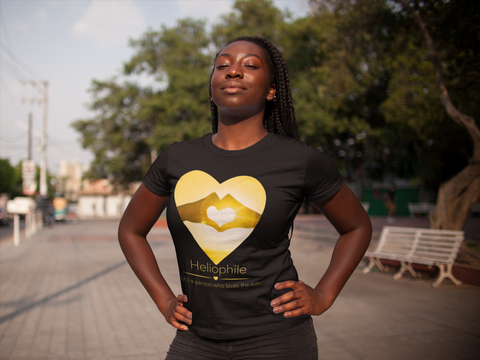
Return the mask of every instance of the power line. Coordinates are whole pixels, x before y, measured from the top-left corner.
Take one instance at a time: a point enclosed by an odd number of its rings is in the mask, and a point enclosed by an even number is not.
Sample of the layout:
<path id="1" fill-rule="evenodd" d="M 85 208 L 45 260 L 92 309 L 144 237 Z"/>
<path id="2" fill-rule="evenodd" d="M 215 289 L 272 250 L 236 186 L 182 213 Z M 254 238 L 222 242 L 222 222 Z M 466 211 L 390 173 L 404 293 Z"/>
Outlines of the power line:
<path id="1" fill-rule="evenodd" d="M 8 48 L 11 48 L 11 45 L 9 36 L 8 29 L 6 25 L 6 22 L 4 18 L 2 10 L 0 6 L 0 20 L 4 33 Z M 14 66 L 14 72 L 17 76 L 18 78 L 17 70 L 16 66 L 15 68 Z"/>
<path id="2" fill-rule="evenodd" d="M 4 147 L 8 149 L 13 150 L 17 152 L 26 152 L 25 150 L 25 146 L 18 145 L 4 144 Z"/>
<path id="3" fill-rule="evenodd" d="M 18 107 L 18 105 L 14 100 L 8 89 L 1 80 L 0 83 L 2 87 L 3 87 L 5 92 L 6 92 L 8 97 L 9 97 L 12 102 L 12 103 L 21 117 L 23 117 L 25 114 L 22 109 Z"/>
<path id="4" fill-rule="evenodd" d="M 17 56 L 4 44 L 0 40 L 0 48 L 4 50 L 14 61 L 15 62 L 19 65 L 35 79 L 36 77 L 36 81 L 40 82 L 43 81 L 43 78 L 37 74 L 30 68 Z"/>
<path id="5" fill-rule="evenodd" d="M 10 76 L 15 80 L 20 81 L 20 78 L 17 72 L 15 67 L 9 63 L 6 62 L 5 59 L 2 58 L 0 61 L 0 69 L 2 70 Z M 13 69 L 13 70 L 11 69 L 12 67 Z"/>
<path id="6" fill-rule="evenodd" d="M 4 30 L 7 43 L 7 45 L 10 45 L 10 41 L 7 26 L 6 28 L 6 23 L 4 18 L 2 9 L 0 4 L 0 21 L 2 26 Z"/>
<path id="7" fill-rule="evenodd" d="M 5 143 L 13 143 L 17 144 L 19 140 L 23 140 L 25 139 L 25 135 L 23 134 L 19 135 L 16 136 L 18 137 L 10 137 L 6 138 L 4 137 L 0 139 L 0 141 L 1 141 Z"/>
<path id="8" fill-rule="evenodd" d="M 44 95 L 43 103 L 45 107 L 46 97 L 38 86 L 43 87 L 43 91 L 47 91 L 48 83 L 40 76 L 20 59 L 11 49 L 11 45 L 3 13 L 0 7 L 0 18 L 5 36 L 5 44 L 0 39 L 0 49 L 11 58 L 7 60 L 3 55 L 0 62 L 2 71 L 21 83 L 23 84 L 28 83 L 34 87 L 41 95 Z M 71 149 L 66 145 L 72 142 L 68 142 L 58 140 L 45 133 L 45 134 L 49 139 L 49 143 L 54 149 L 62 154 L 69 153 L 73 156 Z M 23 117 L 25 114 L 24 110 L 19 108 L 17 104 L 8 90 L 6 85 L 2 81 L 2 86 L 5 90 L 8 96 L 14 105 L 18 113 Z M 8 139 L 1 139 L 3 144 L 8 146 L 10 150 L 16 148 L 17 150 L 21 150 L 20 148 L 10 145 L 10 144 L 16 140 Z M 26 81 L 21 78 L 30 78 L 36 81 Z M 61 91 L 58 95 L 63 97 Z"/>
<path id="9" fill-rule="evenodd" d="M 25 82 L 32 85 L 42 96 L 43 108 L 44 112 L 43 117 L 43 129 L 42 133 L 40 150 L 41 154 L 40 165 L 40 190 L 39 192 L 41 196 L 47 196 L 47 179 L 46 175 L 47 167 L 47 126 L 48 92 L 48 82 L 44 80 L 37 80 L 42 78 L 39 76 L 24 63 L 5 45 L 0 40 L 0 48 L 8 54 L 16 64 L 20 65 L 26 72 L 30 73 L 35 80 L 35 81 L 28 80 Z M 42 86 L 44 92 L 41 92 L 36 86 Z"/>

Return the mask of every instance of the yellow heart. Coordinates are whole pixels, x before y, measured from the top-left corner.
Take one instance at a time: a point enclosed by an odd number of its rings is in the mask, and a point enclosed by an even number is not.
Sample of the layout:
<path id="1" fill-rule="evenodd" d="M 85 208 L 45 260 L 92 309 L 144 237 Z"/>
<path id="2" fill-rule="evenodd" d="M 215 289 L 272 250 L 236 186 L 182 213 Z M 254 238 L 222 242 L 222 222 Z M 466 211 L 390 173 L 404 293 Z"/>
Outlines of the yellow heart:
<path id="1" fill-rule="evenodd" d="M 218 276 L 214 276 L 214 278 L 213 276 L 214 280 L 218 280 Z"/>
<path id="2" fill-rule="evenodd" d="M 229 179 L 221 184 L 208 174 L 202 171 L 195 170 L 183 175 L 177 183 L 174 195 L 176 204 L 180 217 L 198 244 L 211 260 L 217 265 L 227 256 L 231 253 L 249 236 L 256 226 L 264 210 L 266 201 L 266 193 L 261 183 L 253 177 L 247 176 L 240 176 Z"/>

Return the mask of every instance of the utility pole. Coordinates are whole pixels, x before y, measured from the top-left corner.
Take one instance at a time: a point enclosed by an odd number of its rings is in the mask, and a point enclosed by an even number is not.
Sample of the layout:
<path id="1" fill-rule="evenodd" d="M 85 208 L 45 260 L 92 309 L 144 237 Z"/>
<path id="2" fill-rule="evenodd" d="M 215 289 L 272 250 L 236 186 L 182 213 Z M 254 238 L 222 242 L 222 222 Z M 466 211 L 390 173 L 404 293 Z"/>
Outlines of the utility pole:
<path id="1" fill-rule="evenodd" d="M 33 119 L 33 115 L 30 111 L 29 115 L 28 130 L 28 160 L 32 160 L 32 129 Z"/>
<path id="2" fill-rule="evenodd" d="M 41 147 L 40 180 L 40 196 L 45 197 L 47 196 L 47 179 L 46 175 L 47 163 L 47 157 L 46 153 L 47 147 L 47 131 L 48 97 L 48 82 L 43 80 L 43 85 L 44 89 L 43 93 L 44 97 L 43 102 L 44 109 L 43 124 L 43 130 L 41 142 Z"/>
<path id="3" fill-rule="evenodd" d="M 40 172 L 40 188 L 39 195 L 46 198 L 48 190 L 47 185 L 47 178 L 46 174 L 47 170 L 47 127 L 48 105 L 48 81 L 43 81 L 39 82 L 35 81 L 24 81 L 24 83 L 28 83 L 38 90 L 37 85 L 43 85 L 43 99 L 33 98 L 23 98 L 24 101 L 28 100 L 32 102 L 32 103 L 37 101 L 43 103 L 43 129 L 41 137 L 41 149 Z M 29 149 L 29 156 L 31 159 L 31 154 Z M 31 130 L 28 131 L 31 133 Z"/>

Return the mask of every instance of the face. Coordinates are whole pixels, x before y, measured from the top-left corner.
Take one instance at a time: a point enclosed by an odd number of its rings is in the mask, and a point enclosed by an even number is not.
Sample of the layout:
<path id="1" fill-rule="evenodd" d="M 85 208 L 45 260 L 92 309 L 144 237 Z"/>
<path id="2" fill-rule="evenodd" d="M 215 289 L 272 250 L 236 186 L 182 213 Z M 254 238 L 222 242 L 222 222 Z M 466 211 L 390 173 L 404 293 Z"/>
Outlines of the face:
<path id="1" fill-rule="evenodd" d="M 239 115 L 242 110 L 246 112 L 241 114 L 248 117 L 250 113 L 258 113 L 264 109 L 267 101 L 273 100 L 275 93 L 275 86 L 269 82 L 269 67 L 263 50 L 257 45 L 251 42 L 245 41 L 239 41 L 228 45 L 220 52 L 216 60 L 215 66 L 211 81 L 212 92 L 212 96 L 221 113 L 224 110 L 234 109 L 236 114 Z"/>

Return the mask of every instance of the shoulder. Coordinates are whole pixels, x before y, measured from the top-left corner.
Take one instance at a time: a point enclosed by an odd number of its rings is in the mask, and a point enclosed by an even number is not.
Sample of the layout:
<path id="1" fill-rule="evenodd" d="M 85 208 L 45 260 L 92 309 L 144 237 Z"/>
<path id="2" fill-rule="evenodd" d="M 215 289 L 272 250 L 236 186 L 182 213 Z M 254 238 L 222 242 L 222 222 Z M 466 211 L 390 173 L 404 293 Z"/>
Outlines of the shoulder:
<path id="1" fill-rule="evenodd" d="M 284 151 L 301 150 L 305 151 L 309 146 L 308 144 L 302 141 L 275 133 L 270 133 L 271 139 L 270 143 L 274 146 L 286 150 Z"/>
<path id="2" fill-rule="evenodd" d="M 172 161 L 174 162 L 180 158 L 186 157 L 190 154 L 199 152 L 200 147 L 203 147 L 206 138 L 211 136 L 211 134 L 208 134 L 201 137 L 192 140 L 188 140 L 176 142 L 172 143 L 165 148 L 156 159 L 150 168 L 158 169 L 159 168 L 164 169 L 168 168 Z"/>
<path id="3" fill-rule="evenodd" d="M 286 136 L 276 133 L 269 133 L 273 140 L 274 141 L 277 143 L 289 144 L 293 146 L 303 145 L 307 145 L 306 143 L 300 140 L 296 139 Z"/>
<path id="4" fill-rule="evenodd" d="M 213 134 L 209 133 L 198 138 L 186 140 L 179 141 L 175 142 L 168 146 L 168 148 L 174 148 L 178 149 L 195 147 L 202 146 L 207 140 L 211 139 L 212 135 Z"/>
<path id="5" fill-rule="evenodd" d="M 193 151 L 198 151 L 199 148 L 203 148 L 207 140 L 211 138 L 212 134 L 209 133 L 198 138 L 190 140 L 186 140 L 174 142 L 167 146 L 162 153 L 168 154 L 169 156 L 173 156 L 176 154 L 188 152 Z"/>
<path id="6" fill-rule="evenodd" d="M 284 153 L 288 153 L 297 156 L 302 156 L 311 160 L 328 159 L 328 157 L 319 149 L 305 142 L 300 140 L 286 137 L 275 133 L 271 135 L 273 137 L 272 144 L 274 144 L 275 149 Z"/>

